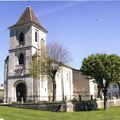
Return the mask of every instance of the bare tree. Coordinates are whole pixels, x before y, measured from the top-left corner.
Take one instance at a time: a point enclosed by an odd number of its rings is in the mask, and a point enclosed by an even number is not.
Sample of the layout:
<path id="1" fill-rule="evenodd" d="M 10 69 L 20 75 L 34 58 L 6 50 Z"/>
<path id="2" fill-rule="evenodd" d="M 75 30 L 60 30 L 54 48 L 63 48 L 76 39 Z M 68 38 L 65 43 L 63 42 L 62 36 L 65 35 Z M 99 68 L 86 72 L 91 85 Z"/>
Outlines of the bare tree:
<path id="1" fill-rule="evenodd" d="M 53 97 L 52 101 L 55 101 L 56 99 L 56 82 L 55 78 L 56 74 L 59 70 L 61 66 L 66 64 L 71 60 L 70 57 L 69 52 L 60 44 L 56 42 L 48 44 L 46 48 L 44 47 L 45 48 L 41 50 L 35 55 L 36 57 L 36 59 L 33 59 L 33 63 L 35 64 L 34 66 L 32 65 L 30 69 L 30 71 L 31 75 L 35 78 L 37 78 L 41 75 L 47 75 L 51 77 L 52 81 L 53 93 Z"/>

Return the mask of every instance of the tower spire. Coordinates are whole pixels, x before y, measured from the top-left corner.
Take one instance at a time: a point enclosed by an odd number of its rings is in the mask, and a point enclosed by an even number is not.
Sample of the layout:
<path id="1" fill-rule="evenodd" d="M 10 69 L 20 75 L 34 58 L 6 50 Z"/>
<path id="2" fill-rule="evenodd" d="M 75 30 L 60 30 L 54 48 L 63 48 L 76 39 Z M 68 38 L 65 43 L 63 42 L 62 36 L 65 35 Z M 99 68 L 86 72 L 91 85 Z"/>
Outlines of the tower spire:
<path id="1" fill-rule="evenodd" d="M 27 1 L 28 7 L 30 7 L 30 1 L 29 0 Z"/>
<path id="2" fill-rule="evenodd" d="M 35 15 L 31 7 L 29 6 L 28 6 L 23 13 L 19 19 L 16 23 L 16 24 L 8 28 L 10 28 L 15 27 L 23 25 L 28 24 L 30 23 L 31 25 L 31 23 L 37 27 L 44 31 L 45 32 L 47 32 L 47 30 L 41 26 L 41 25 L 39 21 Z"/>

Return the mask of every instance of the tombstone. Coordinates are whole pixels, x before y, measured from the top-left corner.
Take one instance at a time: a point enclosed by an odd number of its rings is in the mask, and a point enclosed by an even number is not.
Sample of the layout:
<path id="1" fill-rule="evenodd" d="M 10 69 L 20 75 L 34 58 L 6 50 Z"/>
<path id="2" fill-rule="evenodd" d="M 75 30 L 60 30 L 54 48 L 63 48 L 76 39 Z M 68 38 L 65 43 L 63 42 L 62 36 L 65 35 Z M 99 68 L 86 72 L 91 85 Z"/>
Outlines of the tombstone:
<path id="1" fill-rule="evenodd" d="M 21 100 L 21 104 L 25 103 L 24 102 L 22 97 Z"/>
<path id="2" fill-rule="evenodd" d="M 73 106 L 72 102 L 67 102 L 66 107 L 66 112 L 73 112 Z"/>
<path id="3" fill-rule="evenodd" d="M 91 95 L 91 101 L 93 101 L 93 95 Z"/>

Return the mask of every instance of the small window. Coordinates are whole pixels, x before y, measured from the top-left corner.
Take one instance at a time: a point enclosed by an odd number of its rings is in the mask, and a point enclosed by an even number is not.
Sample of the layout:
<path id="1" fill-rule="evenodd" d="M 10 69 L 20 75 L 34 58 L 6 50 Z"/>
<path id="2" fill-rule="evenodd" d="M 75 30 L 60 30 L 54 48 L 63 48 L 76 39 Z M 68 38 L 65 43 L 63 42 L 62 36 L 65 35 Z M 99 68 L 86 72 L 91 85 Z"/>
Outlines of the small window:
<path id="1" fill-rule="evenodd" d="M 71 72 L 69 70 L 69 80 L 71 80 Z"/>
<path id="2" fill-rule="evenodd" d="M 57 77 L 59 78 L 59 73 L 57 73 Z"/>
<path id="3" fill-rule="evenodd" d="M 19 65 L 24 65 L 24 56 L 22 52 L 19 57 Z"/>
<path id="4" fill-rule="evenodd" d="M 69 80 L 69 76 L 67 72 L 66 76 L 67 78 L 67 82 Z"/>
<path id="5" fill-rule="evenodd" d="M 24 44 L 24 34 L 25 33 L 21 32 L 19 38 L 19 44 L 25 45 Z"/>
<path id="6" fill-rule="evenodd" d="M 35 33 L 35 40 L 37 43 L 38 34 L 36 30 Z"/>

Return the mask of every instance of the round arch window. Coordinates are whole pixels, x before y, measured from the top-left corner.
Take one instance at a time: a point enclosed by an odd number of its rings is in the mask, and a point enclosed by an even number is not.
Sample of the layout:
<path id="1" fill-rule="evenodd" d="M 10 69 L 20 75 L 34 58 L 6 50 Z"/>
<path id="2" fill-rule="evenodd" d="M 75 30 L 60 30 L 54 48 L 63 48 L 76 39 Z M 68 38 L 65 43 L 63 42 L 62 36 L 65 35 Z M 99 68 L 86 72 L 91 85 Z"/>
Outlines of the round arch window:
<path id="1" fill-rule="evenodd" d="M 24 44 L 24 34 L 25 33 L 21 32 L 19 38 L 19 44 L 25 45 Z"/>
<path id="2" fill-rule="evenodd" d="M 24 56 L 22 52 L 19 57 L 19 64 L 22 65 L 24 64 Z"/>

